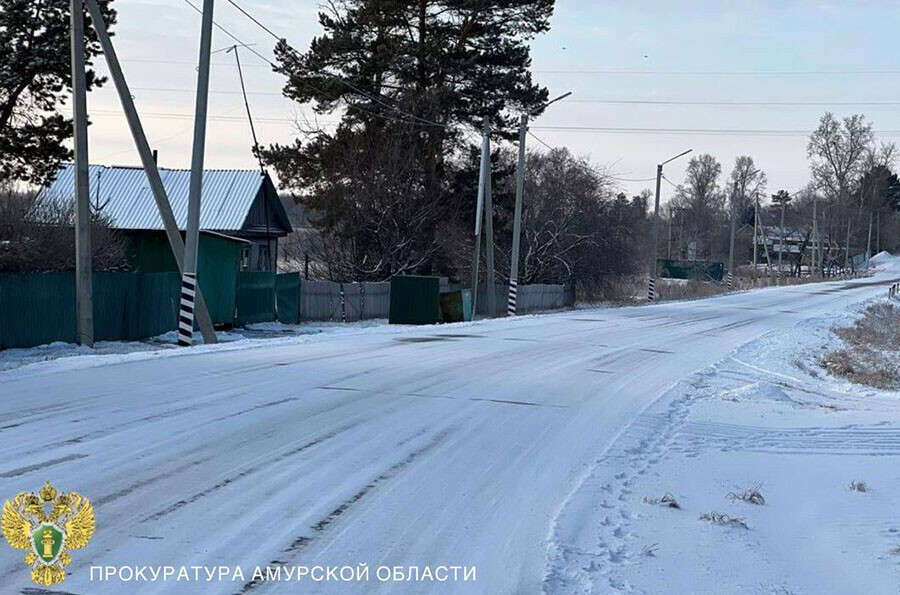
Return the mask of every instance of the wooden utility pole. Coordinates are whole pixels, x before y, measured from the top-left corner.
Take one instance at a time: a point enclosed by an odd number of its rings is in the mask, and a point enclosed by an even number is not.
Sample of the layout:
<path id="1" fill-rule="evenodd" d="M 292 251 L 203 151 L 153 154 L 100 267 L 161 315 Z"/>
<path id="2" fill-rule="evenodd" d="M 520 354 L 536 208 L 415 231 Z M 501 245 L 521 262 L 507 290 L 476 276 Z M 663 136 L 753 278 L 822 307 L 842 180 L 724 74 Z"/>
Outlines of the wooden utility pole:
<path id="1" fill-rule="evenodd" d="M 78 344 L 92 347 L 94 343 L 93 318 L 92 285 L 91 214 L 89 191 L 89 171 L 87 125 L 85 59 L 85 44 L 82 0 L 71 0 L 70 7 L 71 68 L 72 72 L 73 100 L 74 182 L 75 206 L 76 296 L 77 334 L 76 339 Z"/>

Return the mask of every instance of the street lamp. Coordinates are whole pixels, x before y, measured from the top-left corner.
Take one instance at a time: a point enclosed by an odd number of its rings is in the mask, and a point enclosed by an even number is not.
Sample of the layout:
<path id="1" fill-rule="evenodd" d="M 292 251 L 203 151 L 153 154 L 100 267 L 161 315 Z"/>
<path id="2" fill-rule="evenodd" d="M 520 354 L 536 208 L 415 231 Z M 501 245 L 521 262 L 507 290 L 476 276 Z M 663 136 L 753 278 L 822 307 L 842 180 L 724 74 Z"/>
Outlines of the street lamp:
<path id="1" fill-rule="evenodd" d="M 658 234 L 659 218 L 660 190 L 663 168 L 666 164 L 692 152 L 692 148 L 685 151 L 657 165 L 657 171 L 655 201 L 653 229 L 653 245 L 649 284 L 648 299 L 651 302 L 655 300 L 656 294 L 655 288 L 658 251 Z"/>
<path id="2" fill-rule="evenodd" d="M 519 150 L 516 177 L 516 198 L 515 202 L 513 240 L 510 270 L 510 277 L 508 297 L 508 316 L 515 316 L 517 303 L 517 281 L 520 244 L 522 208 L 524 189 L 524 175 L 526 155 L 526 137 L 528 129 L 528 122 L 529 116 L 533 116 L 545 109 L 550 105 L 571 95 L 573 92 L 568 92 L 551 100 L 528 113 L 522 114 L 520 122 L 519 141 Z"/>

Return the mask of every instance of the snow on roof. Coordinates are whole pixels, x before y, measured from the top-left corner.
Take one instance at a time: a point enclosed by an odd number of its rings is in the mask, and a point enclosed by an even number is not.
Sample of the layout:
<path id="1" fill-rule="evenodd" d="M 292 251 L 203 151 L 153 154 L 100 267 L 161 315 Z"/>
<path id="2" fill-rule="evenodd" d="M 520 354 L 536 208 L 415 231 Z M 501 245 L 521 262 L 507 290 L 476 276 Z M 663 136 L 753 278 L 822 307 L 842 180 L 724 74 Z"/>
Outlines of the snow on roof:
<path id="1" fill-rule="evenodd" d="M 120 229 L 160 230 L 164 228 L 146 176 L 141 167 L 90 165 L 89 172 L 91 204 L 101 204 L 103 213 L 111 218 L 113 227 Z M 200 228 L 206 230 L 233 231 L 242 229 L 250 208 L 266 179 L 258 170 L 213 170 L 204 170 L 202 186 Z M 186 229 L 186 221 L 190 174 L 190 170 L 158 168 L 179 229 Z M 71 200 L 74 193 L 74 165 L 68 164 L 61 168 L 57 178 L 41 192 L 47 196 Z"/>

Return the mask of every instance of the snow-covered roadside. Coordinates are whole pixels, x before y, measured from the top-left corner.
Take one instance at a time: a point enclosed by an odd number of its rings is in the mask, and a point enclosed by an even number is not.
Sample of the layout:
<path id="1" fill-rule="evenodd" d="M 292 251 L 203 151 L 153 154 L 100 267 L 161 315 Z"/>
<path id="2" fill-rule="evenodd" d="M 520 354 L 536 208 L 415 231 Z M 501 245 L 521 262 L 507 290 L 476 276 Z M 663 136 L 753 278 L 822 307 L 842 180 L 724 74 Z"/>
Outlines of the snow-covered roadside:
<path id="1" fill-rule="evenodd" d="M 857 304 L 826 318 L 808 319 L 795 327 L 772 332 L 740 348 L 715 365 L 680 382 L 630 425 L 606 450 L 561 511 L 551 531 L 548 568 L 543 590 L 548 593 L 848 593 L 896 593 L 900 570 L 900 523 L 896 515 L 896 494 L 900 486 L 900 395 L 854 385 L 825 375 L 818 363 L 823 353 L 838 343 L 830 328 L 850 324 L 866 304 Z M 747 525 L 718 525 L 698 518 L 715 511 L 743 521 Z M 766 504 L 753 505 L 732 497 L 759 485 Z M 680 509 L 655 501 L 667 494 L 675 497 Z M 852 491 L 852 481 L 866 482 L 871 491 Z"/>
<path id="2" fill-rule="evenodd" d="M 177 349 L 177 334 L 172 331 L 162 335 L 141 341 L 100 341 L 90 348 L 70 343 L 59 342 L 28 348 L 0 350 L 0 376 L 7 378 L 14 376 L 87 367 L 186 354 L 184 350 Z M 243 349 L 288 342 L 305 342 L 317 335 L 359 334 L 385 328 L 388 322 L 382 318 L 351 323 L 316 322 L 290 325 L 275 322 L 254 324 L 228 331 L 217 331 L 219 345 L 203 346 L 200 333 L 195 333 L 195 347 L 189 353 L 196 353 L 217 350 Z"/>
<path id="3" fill-rule="evenodd" d="M 0 380 L 142 360 L 194 355 L 215 351 L 228 351 L 304 343 L 344 336 L 355 336 L 375 333 L 392 334 L 453 332 L 461 328 L 521 323 L 554 312 L 541 312 L 517 316 L 513 319 L 507 318 L 422 326 L 400 325 L 389 325 L 386 319 L 375 319 L 348 323 L 326 322 L 312 322 L 290 325 L 274 322 L 251 324 L 244 328 L 216 332 L 220 343 L 215 345 L 203 345 L 200 333 L 195 331 L 195 346 L 187 350 L 178 348 L 175 330 L 144 341 L 120 341 L 98 342 L 91 348 L 60 342 L 28 348 L 0 350 Z"/>

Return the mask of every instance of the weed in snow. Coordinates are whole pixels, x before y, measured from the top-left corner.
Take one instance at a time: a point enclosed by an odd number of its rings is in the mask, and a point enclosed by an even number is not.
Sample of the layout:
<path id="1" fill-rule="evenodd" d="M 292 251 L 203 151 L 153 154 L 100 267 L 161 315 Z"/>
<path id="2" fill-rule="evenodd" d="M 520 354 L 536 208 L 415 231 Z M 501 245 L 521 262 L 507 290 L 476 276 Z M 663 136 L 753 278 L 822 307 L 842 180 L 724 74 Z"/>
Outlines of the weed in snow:
<path id="1" fill-rule="evenodd" d="M 854 480 L 849 484 L 849 488 L 851 491 L 862 492 L 869 492 L 870 488 L 865 482 L 861 481 Z"/>
<path id="2" fill-rule="evenodd" d="M 759 484 L 748 490 L 744 490 L 739 493 L 731 492 L 726 495 L 727 498 L 733 501 L 740 500 L 751 504 L 760 505 L 765 505 L 766 501 L 761 492 L 762 484 Z"/>
<path id="3" fill-rule="evenodd" d="M 656 553 L 658 549 L 658 543 L 654 543 L 652 544 L 643 546 L 642 551 L 642 555 L 648 557 L 655 557 Z"/>
<path id="4" fill-rule="evenodd" d="M 682 509 L 675 497 L 668 493 L 666 493 L 660 498 L 654 498 L 644 497 L 643 501 L 647 504 L 656 505 L 662 505 L 670 508 L 677 509 Z"/>
<path id="5" fill-rule="evenodd" d="M 749 527 L 742 518 L 732 517 L 726 514 L 713 511 L 709 513 L 703 513 L 699 516 L 699 520 L 711 522 L 711 523 L 722 526 L 726 526 L 737 527 L 745 529 L 749 529 Z"/>

